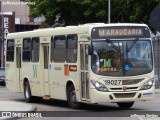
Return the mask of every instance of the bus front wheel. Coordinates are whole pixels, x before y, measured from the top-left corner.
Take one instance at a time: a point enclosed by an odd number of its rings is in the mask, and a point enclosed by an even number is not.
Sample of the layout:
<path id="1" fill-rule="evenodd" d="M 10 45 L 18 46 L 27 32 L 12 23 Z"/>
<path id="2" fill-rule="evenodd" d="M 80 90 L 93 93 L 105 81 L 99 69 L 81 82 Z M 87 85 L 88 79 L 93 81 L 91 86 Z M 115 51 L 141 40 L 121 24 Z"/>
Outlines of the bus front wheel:
<path id="1" fill-rule="evenodd" d="M 120 108 L 129 108 L 133 106 L 134 102 L 121 102 L 117 103 Z"/>
<path id="2" fill-rule="evenodd" d="M 30 86 L 28 80 L 26 83 L 25 81 L 24 88 L 24 95 L 25 99 L 27 102 L 31 102 L 32 100 L 31 91 Z"/>
<path id="3" fill-rule="evenodd" d="M 73 85 L 70 85 L 67 91 L 67 99 L 68 103 L 71 108 L 76 109 L 80 108 L 80 103 L 76 101 L 76 96 L 75 89 Z"/>

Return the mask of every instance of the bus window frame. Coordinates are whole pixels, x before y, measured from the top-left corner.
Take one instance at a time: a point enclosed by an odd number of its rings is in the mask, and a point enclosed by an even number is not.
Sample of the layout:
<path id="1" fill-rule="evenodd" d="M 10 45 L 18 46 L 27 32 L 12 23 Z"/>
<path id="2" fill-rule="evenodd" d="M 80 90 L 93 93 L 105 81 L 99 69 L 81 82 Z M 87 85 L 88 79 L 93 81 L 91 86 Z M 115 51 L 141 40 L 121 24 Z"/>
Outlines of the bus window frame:
<path id="1" fill-rule="evenodd" d="M 31 57 L 32 53 L 32 38 L 30 37 L 25 37 L 27 38 L 23 38 L 23 46 L 22 59 L 23 62 L 30 62 L 32 58 L 31 59 L 32 55 Z M 25 40 L 29 40 L 30 38 L 30 49 L 28 50 L 24 50 L 24 42 Z M 24 52 L 30 52 L 30 57 L 29 55 L 30 58 L 28 60 L 24 59 Z"/>
<path id="2" fill-rule="evenodd" d="M 55 35 L 53 39 L 54 45 L 53 43 L 54 47 L 52 51 L 51 49 L 51 54 L 53 54 L 53 59 L 50 61 L 54 61 L 56 63 L 65 63 L 66 59 L 66 36 L 64 35 L 56 35 L 56 37 Z M 64 58 L 62 59 L 61 57 L 60 60 L 56 60 L 57 56 L 55 56 L 55 51 L 58 51 L 62 49 L 63 50 L 64 49 L 63 54 L 64 52 Z M 63 39 L 55 39 L 58 38 L 59 36 L 59 38 L 64 37 L 63 41 L 64 39 L 64 48 L 63 47 L 61 48 L 56 48 L 56 41 L 59 40 L 61 41 Z M 52 46 L 51 47 L 52 49 Z M 57 53 L 56 52 L 56 54 L 57 54 Z"/>
<path id="3" fill-rule="evenodd" d="M 9 62 L 13 62 L 14 60 L 14 56 L 15 58 L 14 53 L 15 50 L 14 49 L 15 44 L 15 40 L 13 39 L 8 39 L 7 42 L 7 47 L 6 51 L 7 49 L 6 54 L 6 61 Z M 8 42 L 10 42 L 10 41 L 14 43 L 13 48 L 13 50 L 8 50 Z M 8 60 L 8 52 L 13 52 L 11 55 L 13 55 L 13 56 L 12 60 Z M 10 56 L 10 55 L 9 55 L 9 56 Z"/>
<path id="4" fill-rule="evenodd" d="M 32 37 L 31 42 L 31 62 L 39 62 L 40 54 L 40 38 L 38 37 Z M 33 53 L 33 42 L 34 40 L 38 40 L 38 51 L 37 49 L 35 50 L 39 52 L 37 52 L 38 54 L 38 60 L 37 57 L 35 61 L 33 61 L 33 56 L 34 58 Z M 37 55 L 37 54 L 36 53 L 36 55 Z"/>
<path id="5" fill-rule="evenodd" d="M 67 35 L 66 44 L 66 62 L 69 63 L 77 63 L 77 59 L 78 47 L 78 35 L 76 34 L 69 34 Z M 74 60 L 69 60 L 67 56 L 68 54 L 67 55 L 69 48 L 70 50 L 73 49 L 72 55 L 74 56 L 74 50 L 76 50 L 76 54 L 75 55 L 76 59 Z M 75 42 L 76 40 L 76 43 L 74 47 L 73 48 L 71 47 L 70 49 L 69 46 L 68 48 L 69 44 L 68 40 L 69 42 L 68 37 L 76 37 Z"/>

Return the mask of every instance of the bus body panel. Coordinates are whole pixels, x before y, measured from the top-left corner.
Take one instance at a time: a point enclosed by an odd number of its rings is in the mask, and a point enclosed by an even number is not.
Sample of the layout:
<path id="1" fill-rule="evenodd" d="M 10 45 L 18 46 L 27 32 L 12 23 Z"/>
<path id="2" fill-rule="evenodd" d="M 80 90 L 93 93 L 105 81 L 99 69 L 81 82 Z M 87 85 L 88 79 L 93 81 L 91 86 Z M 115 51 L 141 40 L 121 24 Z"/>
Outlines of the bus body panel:
<path id="1" fill-rule="evenodd" d="M 112 102 L 120 102 L 135 101 L 139 101 L 154 100 L 155 92 L 155 85 L 153 85 L 150 89 L 146 90 L 140 90 L 141 86 L 146 83 L 149 79 L 154 77 L 154 69 L 150 74 L 146 75 L 143 75 L 137 76 L 130 78 L 132 77 L 107 77 L 107 78 L 105 77 L 94 75 L 90 78 L 96 78 L 102 83 L 105 85 L 105 80 L 117 80 L 117 79 L 125 81 L 129 80 L 133 82 L 134 82 L 134 80 L 142 79 L 142 81 L 136 84 L 130 85 L 112 85 L 108 86 L 106 85 L 109 90 L 109 92 L 100 92 L 96 90 L 92 84 L 90 84 L 90 97 L 91 103 L 95 103 Z M 128 88 L 125 90 L 123 90 L 123 86 L 124 87 Z M 112 100 L 110 96 L 112 96 L 113 99 Z M 98 77 L 95 77 L 96 76 Z M 116 95 L 118 96 L 115 96 Z"/>
<path id="2" fill-rule="evenodd" d="M 9 89 L 14 92 L 18 92 L 17 89 L 18 88 L 17 85 L 16 77 L 15 70 L 15 64 L 11 62 L 8 62 L 5 67 L 6 81 L 6 87 Z"/>
<path id="3" fill-rule="evenodd" d="M 90 89 L 91 103 L 101 103 L 112 102 L 117 103 L 115 102 L 120 102 L 139 101 L 154 100 L 155 92 L 153 92 L 155 88 L 154 89 L 154 85 L 150 90 L 140 91 L 123 92 L 100 92 L 95 89 Z M 114 94 L 119 94 L 119 96 L 124 96 L 121 98 L 116 98 Z M 133 97 L 129 98 L 129 97 L 127 98 L 126 94 L 130 95 L 134 94 Z M 138 97 L 141 93 L 142 97 L 138 98 Z M 110 98 L 110 94 L 113 98 L 113 99 Z"/>
<path id="4" fill-rule="evenodd" d="M 40 66 L 41 65 L 37 64 L 32 63 L 34 64 L 23 63 L 22 66 L 22 71 L 21 69 L 22 73 L 22 78 L 24 81 L 24 78 L 27 78 L 30 84 L 31 89 L 32 93 L 32 95 L 41 96 L 40 91 L 41 91 L 41 87 L 40 84 L 41 86 L 40 82 L 41 84 L 41 79 L 42 79 L 40 74 L 41 72 L 40 73 L 41 68 L 40 70 Z M 28 71 L 30 71 L 27 75 L 26 72 Z"/>

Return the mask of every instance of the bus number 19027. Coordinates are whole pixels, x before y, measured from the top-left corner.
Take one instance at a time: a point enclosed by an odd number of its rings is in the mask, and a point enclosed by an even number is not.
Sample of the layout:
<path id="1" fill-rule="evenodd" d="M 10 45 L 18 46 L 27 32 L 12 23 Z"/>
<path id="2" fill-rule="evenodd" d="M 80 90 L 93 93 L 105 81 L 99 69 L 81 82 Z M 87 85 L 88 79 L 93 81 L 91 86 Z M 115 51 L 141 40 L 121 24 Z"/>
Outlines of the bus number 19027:
<path id="1" fill-rule="evenodd" d="M 122 85 L 122 80 L 105 80 L 105 84 L 108 85 Z"/>

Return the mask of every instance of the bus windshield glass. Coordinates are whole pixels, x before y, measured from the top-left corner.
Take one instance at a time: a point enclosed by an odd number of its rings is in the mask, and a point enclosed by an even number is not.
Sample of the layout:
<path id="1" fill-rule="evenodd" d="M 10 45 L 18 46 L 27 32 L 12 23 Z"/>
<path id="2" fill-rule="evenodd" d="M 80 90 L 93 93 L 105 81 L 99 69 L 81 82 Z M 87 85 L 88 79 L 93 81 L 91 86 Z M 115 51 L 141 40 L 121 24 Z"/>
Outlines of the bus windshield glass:
<path id="1" fill-rule="evenodd" d="M 92 62 L 92 68 L 93 72 L 99 75 L 110 76 L 130 76 L 146 74 L 152 71 L 153 67 L 152 52 L 151 41 L 147 40 L 139 40 L 135 39 L 137 40 L 115 40 L 97 41 L 93 41 L 92 43 L 94 46 L 94 52 L 91 58 L 92 58 L 91 64 Z"/>

